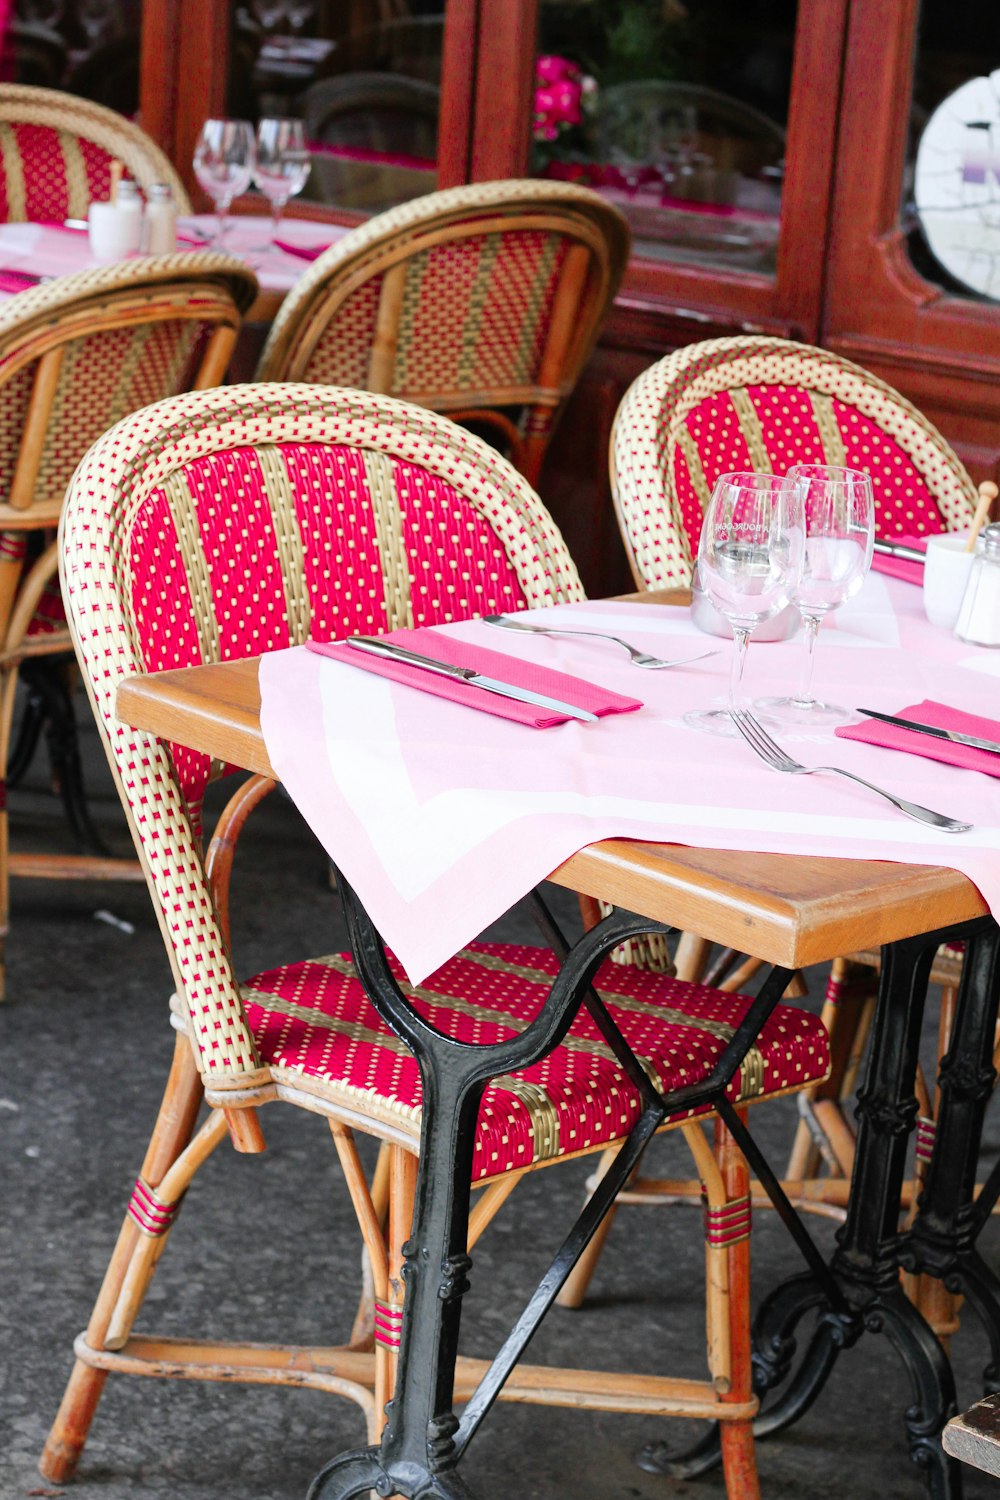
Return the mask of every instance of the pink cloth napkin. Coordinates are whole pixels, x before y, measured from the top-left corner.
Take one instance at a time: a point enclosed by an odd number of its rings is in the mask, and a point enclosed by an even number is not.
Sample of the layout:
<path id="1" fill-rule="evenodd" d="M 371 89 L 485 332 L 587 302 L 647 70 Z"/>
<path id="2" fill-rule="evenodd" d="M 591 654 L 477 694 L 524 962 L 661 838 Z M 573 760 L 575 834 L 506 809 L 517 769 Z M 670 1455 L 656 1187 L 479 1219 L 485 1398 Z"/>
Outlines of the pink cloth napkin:
<path id="1" fill-rule="evenodd" d="M 982 772 L 1000 778 L 1000 754 L 938 739 L 876 720 L 869 720 L 859 724 L 838 728 L 835 732 L 838 737 L 907 752 L 959 767 Z M 991 740 L 1000 743 L 1000 722 L 968 713 L 926 698 L 921 702 L 897 710 L 895 716 L 909 718 L 932 726 Z"/>
<path id="2" fill-rule="evenodd" d="M 16 271 L 0 270 L 0 293 L 9 294 L 15 294 L 39 285 L 41 280 L 40 276 Z"/>
<path id="3" fill-rule="evenodd" d="M 579 678 L 478 646 L 471 646 L 427 628 L 391 632 L 381 638 L 426 656 L 465 668 L 471 667 L 486 676 L 565 702 L 599 716 L 631 712 L 642 707 L 641 701 L 621 695 Z M 568 722 L 568 716 L 502 696 L 401 662 L 350 648 L 343 642 L 307 641 L 307 647 L 314 652 L 445 699 L 531 727 L 544 728 Z"/>
<path id="4" fill-rule="evenodd" d="M 313 261 L 321 256 L 331 246 L 330 245 L 306 247 L 275 239 L 273 243 L 274 247 L 290 255 L 309 261 Z"/>
<path id="5" fill-rule="evenodd" d="M 922 586 L 923 582 L 924 564 L 876 553 L 872 554 L 872 570 Z M 894 536 L 885 540 L 922 551 L 926 550 L 927 536 Z"/>

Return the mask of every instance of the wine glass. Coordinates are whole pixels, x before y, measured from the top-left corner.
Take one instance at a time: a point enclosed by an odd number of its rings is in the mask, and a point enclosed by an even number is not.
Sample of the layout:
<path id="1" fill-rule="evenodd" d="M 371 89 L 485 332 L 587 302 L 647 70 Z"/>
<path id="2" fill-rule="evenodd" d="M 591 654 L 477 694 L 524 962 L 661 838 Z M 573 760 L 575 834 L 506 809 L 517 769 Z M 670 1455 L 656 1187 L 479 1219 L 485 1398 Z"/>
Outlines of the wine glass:
<path id="1" fill-rule="evenodd" d="M 194 170 L 199 184 L 212 200 L 218 217 L 218 229 L 212 243 L 221 248 L 226 232 L 226 215 L 233 200 L 249 188 L 254 168 L 254 136 L 250 121 L 234 119 L 208 119 L 203 126 L 194 152 Z"/>
<path id="2" fill-rule="evenodd" d="M 871 479 L 866 473 L 838 466 L 796 464 L 786 476 L 797 485 L 802 499 L 805 525 L 805 546 L 802 571 L 793 599 L 805 625 L 806 652 L 799 688 L 788 696 L 759 700 L 759 705 L 785 724 L 830 725 L 853 722 L 858 716 L 843 706 L 818 701 L 811 688 L 817 634 L 824 618 L 859 590 L 871 564 L 874 536 L 874 505 Z"/>
<path id="3" fill-rule="evenodd" d="M 717 479 L 703 522 L 697 564 L 699 582 L 706 595 L 732 626 L 734 639 L 727 707 L 694 711 L 683 716 L 691 727 L 718 734 L 736 734 L 729 711 L 738 706 L 748 643 L 752 630 L 787 606 L 798 582 L 804 547 L 803 509 L 800 486 L 789 478 L 760 473 L 728 473 Z"/>
<path id="4" fill-rule="evenodd" d="M 303 121 L 291 118 L 261 118 L 257 130 L 254 181 L 269 202 L 272 216 L 271 245 L 277 235 L 281 213 L 289 199 L 303 190 L 310 171 L 310 156 L 307 148 Z"/>

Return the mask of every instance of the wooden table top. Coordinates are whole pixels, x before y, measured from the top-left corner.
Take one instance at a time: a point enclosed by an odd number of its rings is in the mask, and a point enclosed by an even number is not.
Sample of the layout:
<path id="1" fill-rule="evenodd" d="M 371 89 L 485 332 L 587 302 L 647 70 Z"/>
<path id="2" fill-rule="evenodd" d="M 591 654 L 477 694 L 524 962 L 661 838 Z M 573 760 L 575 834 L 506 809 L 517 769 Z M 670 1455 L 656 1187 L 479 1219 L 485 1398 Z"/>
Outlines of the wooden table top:
<path id="1" fill-rule="evenodd" d="M 778 964 L 795 968 L 986 914 L 985 901 L 965 875 L 943 868 L 870 861 L 737 852 L 611 839 L 583 849 L 553 871 L 550 878 L 560 885 L 603 899 Z M 261 731 L 257 658 L 127 678 L 118 688 L 117 716 L 133 726 L 261 774 L 274 776 Z"/>

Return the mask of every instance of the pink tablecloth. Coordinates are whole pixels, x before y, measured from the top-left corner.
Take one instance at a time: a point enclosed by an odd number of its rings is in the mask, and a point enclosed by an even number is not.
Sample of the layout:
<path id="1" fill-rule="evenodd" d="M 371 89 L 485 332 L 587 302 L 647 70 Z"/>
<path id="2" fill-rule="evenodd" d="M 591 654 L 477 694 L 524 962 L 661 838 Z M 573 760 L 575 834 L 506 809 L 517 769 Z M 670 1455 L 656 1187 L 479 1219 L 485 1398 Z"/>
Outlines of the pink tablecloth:
<path id="1" fill-rule="evenodd" d="M 0 224 L 0 270 L 25 273 L 46 278 L 67 275 L 105 263 L 91 257 L 86 232 L 48 224 Z M 286 293 L 309 265 L 299 257 L 268 246 L 272 230 L 269 218 L 233 216 L 222 249 L 246 260 L 255 270 L 263 291 Z M 341 226 L 300 219 L 287 219 L 281 224 L 280 237 L 285 242 L 307 248 L 329 245 L 348 231 Z M 178 251 L 214 247 L 201 237 L 215 235 L 217 220 L 211 214 L 180 219 Z M 1 301 L 13 293 L 0 294 Z"/>
<path id="2" fill-rule="evenodd" d="M 803 762 L 840 764 L 915 801 L 976 825 L 967 835 L 949 835 L 915 823 L 843 778 L 781 776 L 765 767 L 742 741 L 707 736 L 682 724 L 684 711 L 725 700 L 729 643 L 718 656 L 677 671 L 641 672 L 612 644 L 508 634 L 501 649 L 643 698 L 643 710 L 590 725 L 568 723 L 543 734 L 432 698 L 298 648 L 266 657 L 261 666 L 262 726 L 271 762 L 306 819 L 353 886 L 412 981 L 418 983 L 575 851 L 603 837 L 625 836 L 705 847 L 883 859 L 946 865 L 965 872 L 1000 913 L 1000 780 L 896 752 L 835 739 L 831 731 L 782 731 L 778 738 Z M 821 631 L 815 687 L 832 700 L 892 712 L 928 697 L 996 719 L 1000 705 L 1000 653 L 969 647 L 925 622 L 917 588 L 872 575 L 861 594 Z M 706 643 L 683 611 L 649 605 L 589 603 L 533 613 L 533 621 L 572 615 L 574 624 L 615 631 L 660 656 Z M 752 644 L 746 683 L 752 696 L 785 692 L 798 680 L 802 643 Z M 447 628 L 463 640 L 496 649 L 500 634 L 477 621 Z"/>

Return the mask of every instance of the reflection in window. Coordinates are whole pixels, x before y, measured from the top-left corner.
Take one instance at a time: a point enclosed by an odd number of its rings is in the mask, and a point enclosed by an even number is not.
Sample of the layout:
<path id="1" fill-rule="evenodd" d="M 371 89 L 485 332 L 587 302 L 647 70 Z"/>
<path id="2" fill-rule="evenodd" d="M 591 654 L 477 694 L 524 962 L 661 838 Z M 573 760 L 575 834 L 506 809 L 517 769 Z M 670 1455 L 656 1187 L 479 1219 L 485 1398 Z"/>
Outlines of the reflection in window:
<path id="1" fill-rule="evenodd" d="M 292 116 L 304 120 L 312 168 L 302 197 L 330 205 L 372 214 L 435 189 L 444 0 L 412 0 L 411 4 L 389 7 L 372 0 L 346 5 L 340 0 L 251 0 L 234 7 L 228 112 L 255 122 L 265 116 Z"/>
<path id="2" fill-rule="evenodd" d="M 907 170 L 904 181 L 902 218 L 914 266 L 929 280 L 958 295 L 1000 302 L 1000 9 L 995 0 L 924 0 L 921 9 L 915 65 Z"/>
<path id="3" fill-rule="evenodd" d="M 3 37 L 2 77 L 18 83 L 62 90 L 97 102 L 130 117 L 137 113 L 139 94 L 140 31 L 142 0 L 15 0 Z"/>
<path id="4" fill-rule="evenodd" d="M 661 259 L 774 274 L 796 10 L 793 0 L 542 0 L 533 128 L 535 174 L 588 184 L 622 208 L 631 223 L 638 253 Z"/>

